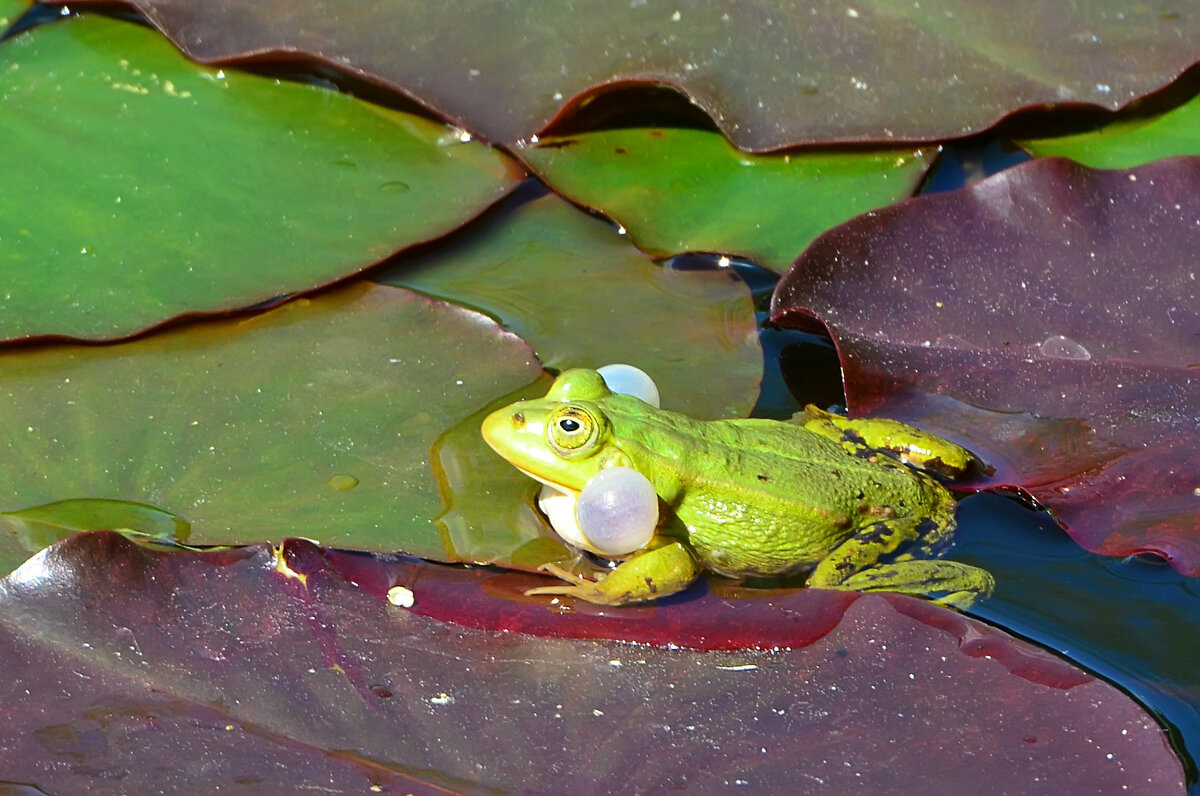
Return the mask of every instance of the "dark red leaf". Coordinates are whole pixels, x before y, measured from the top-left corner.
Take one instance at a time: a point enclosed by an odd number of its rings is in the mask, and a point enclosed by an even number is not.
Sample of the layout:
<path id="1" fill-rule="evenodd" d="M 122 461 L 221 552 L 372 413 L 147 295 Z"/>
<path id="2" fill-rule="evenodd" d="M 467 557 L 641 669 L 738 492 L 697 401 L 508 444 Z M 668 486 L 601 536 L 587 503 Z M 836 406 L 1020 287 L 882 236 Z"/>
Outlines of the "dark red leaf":
<path id="1" fill-rule="evenodd" d="M 1039 160 L 1004 172 L 963 191 L 921 197 L 857 218 L 817 239 L 782 280 L 773 299 L 772 316 L 785 324 L 803 325 L 813 313 L 827 323 L 841 354 L 849 405 L 854 413 L 894 416 L 962 440 L 999 469 L 994 484 L 1019 485 L 1049 507 L 1081 545 L 1112 556 L 1145 551 L 1159 552 L 1186 574 L 1200 574 L 1200 352 L 1200 159 L 1179 157 L 1130 171 L 1095 171 L 1064 160 Z"/>
<path id="2" fill-rule="evenodd" d="M 933 140 L 979 131 L 1018 109 L 1075 103 L 1114 110 L 1168 83 L 1195 62 L 1200 16 L 1114 0 L 1050 4 L 1037 0 L 996 3 L 832 3 L 684 0 L 673 3 L 564 3 L 553 0 L 462 0 L 434 3 L 375 0 L 357 3 L 281 0 L 136 0 L 135 4 L 193 58 L 208 63 L 242 59 L 311 57 L 395 88 L 490 141 L 513 144 L 528 141 L 557 114 L 592 104 L 596 95 L 626 86 L 675 86 L 707 112 L 724 134 L 744 150 L 767 150 L 810 142 Z"/>
<path id="3" fill-rule="evenodd" d="M 780 592 L 764 599 L 730 599 L 714 593 L 631 612 L 619 608 L 594 616 L 550 610 L 548 600 L 512 599 L 515 583 L 496 582 L 496 574 L 322 551 L 306 541 L 204 554 L 148 552 L 112 532 L 83 534 L 47 549 L 0 583 L 0 780 L 28 783 L 48 792 L 196 792 L 250 785 L 267 792 L 290 792 L 319 783 L 324 793 L 488 790 L 610 792 L 614 781 L 633 791 L 728 788 L 740 782 L 757 791 L 793 791 L 801 783 L 822 784 L 833 792 L 907 790 L 965 792 L 981 782 L 1003 782 L 1016 793 L 1182 791 L 1182 769 L 1152 718 L 1120 691 L 994 629 L 913 598 Z M 706 615 L 715 632 L 779 616 L 758 631 L 763 649 L 712 651 L 557 636 L 642 635 L 650 624 L 679 628 Z M 412 591 L 414 610 L 393 606 L 376 595 L 398 581 Z M 683 633 L 687 641 L 722 647 L 698 633 Z M 449 615 L 475 626 L 433 619 Z"/>

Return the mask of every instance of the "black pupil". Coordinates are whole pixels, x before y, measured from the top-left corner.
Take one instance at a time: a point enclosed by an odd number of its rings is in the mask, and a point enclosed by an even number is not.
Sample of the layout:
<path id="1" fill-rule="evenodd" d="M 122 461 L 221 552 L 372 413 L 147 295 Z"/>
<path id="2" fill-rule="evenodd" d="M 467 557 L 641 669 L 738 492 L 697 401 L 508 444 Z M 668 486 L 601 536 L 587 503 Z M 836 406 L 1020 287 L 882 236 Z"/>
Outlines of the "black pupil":
<path id="1" fill-rule="evenodd" d="M 559 423 L 561 429 L 566 432 L 571 433 L 579 430 L 581 426 L 579 422 L 572 418 L 562 418 Z"/>

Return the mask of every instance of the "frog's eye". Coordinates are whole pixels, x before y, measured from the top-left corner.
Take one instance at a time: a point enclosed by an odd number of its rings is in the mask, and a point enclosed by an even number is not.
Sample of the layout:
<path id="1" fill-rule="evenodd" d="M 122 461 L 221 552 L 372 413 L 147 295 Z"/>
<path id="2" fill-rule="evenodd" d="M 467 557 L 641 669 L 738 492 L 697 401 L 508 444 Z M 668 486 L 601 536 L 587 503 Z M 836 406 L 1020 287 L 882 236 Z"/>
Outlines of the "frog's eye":
<path id="1" fill-rule="evenodd" d="M 549 420 L 547 430 L 550 444 L 560 456 L 567 457 L 587 451 L 594 443 L 599 436 L 600 424 L 592 413 L 581 406 L 574 404 L 567 404 L 553 412 Z"/>

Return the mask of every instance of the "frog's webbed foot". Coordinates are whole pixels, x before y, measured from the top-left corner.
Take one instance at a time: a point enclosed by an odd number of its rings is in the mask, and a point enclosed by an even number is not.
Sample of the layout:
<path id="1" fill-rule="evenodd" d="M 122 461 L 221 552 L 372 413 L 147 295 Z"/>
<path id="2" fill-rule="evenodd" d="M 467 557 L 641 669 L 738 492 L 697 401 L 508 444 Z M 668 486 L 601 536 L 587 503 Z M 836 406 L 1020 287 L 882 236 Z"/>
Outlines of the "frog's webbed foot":
<path id="1" fill-rule="evenodd" d="M 824 411 L 809 404 L 796 418 L 807 429 L 838 442 L 849 452 L 858 456 L 867 456 L 876 451 L 887 452 L 906 464 L 948 479 L 991 473 L 993 469 L 967 449 L 941 437 L 894 420 L 883 418 L 851 419 Z"/>
<path id="2" fill-rule="evenodd" d="M 592 581 L 552 563 L 540 567 L 561 579 L 566 583 L 527 590 L 524 594 L 570 596 L 596 604 L 614 606 L 647 601 L 681 591 L 693 582 L 701 570 L 686 547 L 678 541 L 655 538 L 645 549 L 634 554 L 610 572 Z"/>
<path id="3" fill-rule="evenodd" d="M 598 580 L 591 580 L 553 563 L 547 563 L 538 568 L 553 575 L 566 582 L 558 585 L 537 587 L 525 591 L 524 594 L 528 596 L 544 595 L 569 596 L 584 600 L 592 603 L 604 605 L 614 605 L 619 603 L 614 602 L 600 589 L 599 584 L 603 582 L 605 576 L 601 576 Z"/>

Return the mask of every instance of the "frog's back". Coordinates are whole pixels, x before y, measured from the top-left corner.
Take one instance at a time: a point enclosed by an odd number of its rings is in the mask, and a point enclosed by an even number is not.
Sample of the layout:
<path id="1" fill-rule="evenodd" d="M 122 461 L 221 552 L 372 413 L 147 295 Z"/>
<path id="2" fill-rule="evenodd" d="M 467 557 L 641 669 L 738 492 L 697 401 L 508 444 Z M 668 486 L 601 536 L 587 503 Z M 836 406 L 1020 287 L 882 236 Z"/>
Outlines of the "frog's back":
<path id="1" fill-rule="evenodd" d="M 876 462 L 853 456 L 835 442 L 789 422 L 753 420 L 689 421 L 699 424 L 685 450 L 665 453 L 676 460 L 657 464 L 674 470 L 683 485 L 672 508 L 686 527 L 692 548 L 710 569 L 728 575 L 775 575 L 808 570 L 873 517 L 888 515 L 901 516 L 934 509 L 953 511 L 952 499 L 940 485 L 893 460 Z"/>

